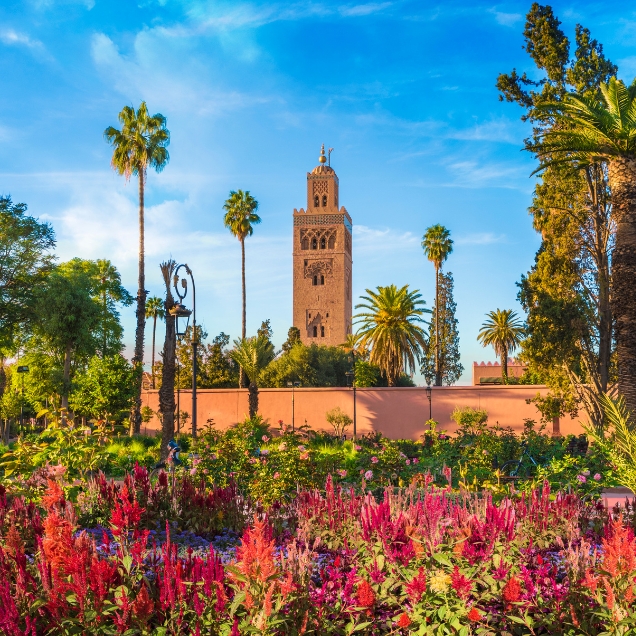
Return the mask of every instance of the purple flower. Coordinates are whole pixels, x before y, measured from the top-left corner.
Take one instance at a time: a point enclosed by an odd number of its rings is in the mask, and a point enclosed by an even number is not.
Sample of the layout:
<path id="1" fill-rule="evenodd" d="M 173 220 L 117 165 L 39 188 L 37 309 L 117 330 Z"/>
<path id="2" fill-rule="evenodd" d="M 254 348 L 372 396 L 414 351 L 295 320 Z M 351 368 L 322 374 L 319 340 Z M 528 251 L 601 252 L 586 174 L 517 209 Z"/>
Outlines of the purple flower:
<path id="1" fill-rule="evenodd" d="M 373 474 L 372 470 L 367 470 L 364 474 L 364 476 L 366 480 L 370 480 L 373 478 Z"/>

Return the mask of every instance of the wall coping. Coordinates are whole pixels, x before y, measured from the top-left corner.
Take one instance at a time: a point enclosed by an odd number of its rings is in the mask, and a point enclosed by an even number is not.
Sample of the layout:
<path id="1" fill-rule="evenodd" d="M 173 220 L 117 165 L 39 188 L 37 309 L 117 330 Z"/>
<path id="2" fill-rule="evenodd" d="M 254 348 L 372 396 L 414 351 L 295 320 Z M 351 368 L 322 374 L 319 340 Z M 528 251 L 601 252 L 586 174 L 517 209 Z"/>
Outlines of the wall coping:
<path id="1" fill-rule="evenodd" d="M 430 387 L 434 392 L 473 391 L 499 391 L 504 390 L 508 391 L 537 390 L 547 389 L 546 385 L 459 385 L 454 386 Z M 390 391 L 425 391 L 429 387 L 423 386 L 415 387 L 361 387 L 356 389 L 356 392 L 364 392 L 368 393 Z M 349 387 L 296 387 L 293 392 L 319 392 L 340 391 L 349 392 L 353 390 Z M 197 388 L 197 394 L 204 393 L 225 393 L 232 392 L 248 393 L 248 388 L 229 388 L 209 389 Z M 289 387 L 275 388 L 259 388 L 259 393 L 278 392 L 291 393 L 292 389 Z M 145 394 L 153 394 L 158 393 L 159 389 L 148 389 L 141 392 Z M 188 388 L 179 390 L 180 393 L 191 393 L 192 389 Z"/>

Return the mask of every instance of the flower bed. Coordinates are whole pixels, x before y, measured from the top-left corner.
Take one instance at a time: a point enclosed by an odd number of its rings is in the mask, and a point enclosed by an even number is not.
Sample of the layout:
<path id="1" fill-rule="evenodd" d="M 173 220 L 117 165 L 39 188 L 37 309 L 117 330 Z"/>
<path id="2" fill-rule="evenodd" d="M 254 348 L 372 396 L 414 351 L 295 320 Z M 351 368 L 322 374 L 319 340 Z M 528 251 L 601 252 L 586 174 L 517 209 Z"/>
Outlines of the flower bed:
<path id="1" fill-rule="evenodd" d="M 276 502 L 266 510 L 238 492 L 234 484 L 211 487 L 197 475 L 162 475 L 152 484 L 145 469 L 138 467 L 119 485 L 100 477 L 89 483 L 72 503 L 58 480 L 51 479 L 36 504 L 0 488 L 0 633 L 15 636 L 59 634 L 281 634 L 629 634 L 636 629 L 634 606 L 636 555 L 632 511 L 610 516 L 600 504 L 584 504 L 576 494 L 552 494 L 548 485 L 527 495 L 493 501 L 491 494 L 458 492 L 424 483 L 423 488 L 387 488 L 380 497 L 337 486 L 329 476 L 324 491 L 305 489 L 287 503 Z"/>

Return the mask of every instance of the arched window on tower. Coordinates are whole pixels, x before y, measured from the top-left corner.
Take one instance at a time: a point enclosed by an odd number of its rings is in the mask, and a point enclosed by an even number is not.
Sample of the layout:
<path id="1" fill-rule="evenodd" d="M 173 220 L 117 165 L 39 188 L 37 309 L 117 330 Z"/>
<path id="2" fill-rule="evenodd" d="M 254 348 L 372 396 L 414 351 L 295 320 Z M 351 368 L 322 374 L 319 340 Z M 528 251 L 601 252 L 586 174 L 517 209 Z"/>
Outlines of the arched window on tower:
<path id="1" fill-rule="evenodd" d="M 322 198 L 322 206 L 325 207 L 327 206 L 327 196 L 325 193 Z"/>
<path id="2" fill-rule="evenodd" d="M 313 280 L 313 284 L 315 287 L 318 283 L 318 279 L 317 275 L 314 275 Z"/>
<path id="3" fill-rule="evenodd" d="M 321 274 L 320 279 L 320 284 L 323 285 L 324 285 L 324 275 Z"/>
<path id="4" fill-rule="evenodd" d="M 318 244 L 317 239 L 315 236 L 312 240 L 311 244 L 311 248 L 312 250 L 316 250 L 318 248 Z"/>
<path id="5" fill-rule="evenodd" d="M 325 249 L 326 247 L 326 240 L 324 236 L 320 239 L 320 249 Z"/>
<path id="6" fill-rule="evenodd" d="M 324 326 L 321 326 L 321 337 L 325 338 L 325 330 Z"/>
<path id="7" fill-rule="evenodd" d="M 314 326 L 313 329 L 313 337 L 317 337 L 318 333 L 318 329 L 317 326 Z"/>
<path id="8" fill-rule="evenodd" d="M 320 203 L 319 199 L 319 195 L 316 194 L 314 197 L 314 207 L 319 207 Z"/>
<path id="9" fill-rule="evenodd" d="M 328 247 L 330 249 L 334 249 L 335 247 L 335 234 L 331 234 L 330 238 L 329 236 Z"/>

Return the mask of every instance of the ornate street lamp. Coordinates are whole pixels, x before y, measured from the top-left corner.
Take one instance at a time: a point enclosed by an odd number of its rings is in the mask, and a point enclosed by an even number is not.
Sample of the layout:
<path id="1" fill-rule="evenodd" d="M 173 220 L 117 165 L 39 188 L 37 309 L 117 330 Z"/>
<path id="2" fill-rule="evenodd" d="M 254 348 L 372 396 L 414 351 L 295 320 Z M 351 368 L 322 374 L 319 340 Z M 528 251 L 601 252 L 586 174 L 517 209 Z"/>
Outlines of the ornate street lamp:
<path id="1" fill-rule="evenodd" d="M 353 350 L 349 356 L 349 360 L 352 365 L 351 369 L 344 374 L 347 378 L 347 385 L 353 389 L 353 436 L 355 440 L 357 436 L 357 425 L 356 402 L 356 394 L 355 353 Z"/>
<path id="2" fill-rule="evenodd" d="M 170 313 L 177 318 L 176 331 L 177 335 L 184 335 L 187 328 L 187 323 L 184 332 L 179 334 L 178 323 L 178 317 L 187 317 L 189 322 L 189 317 L 191 313 L 193 318 L 191 343 L 192 347 L 192 436 L 196 439 L 197 431 L 197 386 L 196 382 L 197 376 L 197 347 L 198 343 L 197 339 L 196 308 L 196 293 L 194 280 L 192 272 L 187 264 L 179 264 L 176 269 L 173 278 L 173 286 L 179 301 Z M 193 308 L 192 312 L 186 309 L 182 302 L 187 295 L 188 287 L 188 282 L 186 278 L 179 278 L 179 270 L 184 267 L 186 274 L 189 275 L 192 286 Z"/>
<path id="3" fill-rule="evenodd" d="M 429 420 L 433 419 L 432 418 L 432 388 L 429 384 L 426 388 L 426 395 L 428 399 L 429 403 Z"/>
<path id="4" fill-rule="evenodd" d="M 292 389 L 292 431 L 295 431 L 295 418 L 294 397 L 294 389 L 299 387 L 301 382 L 297 381 L 288 381 L 286 385 Z"/>
<path id="5" fill-rule="evenodd" d="M 18 366 L 16 370 L 18 374 L 21 374 L 21 389 L 20 412 L 20 429 L 22 429 L 23 423 L 23 418 L 24 396 L 24 374 L 29 372 L 29 367 L 25 365 L 23 366 Z"/>

